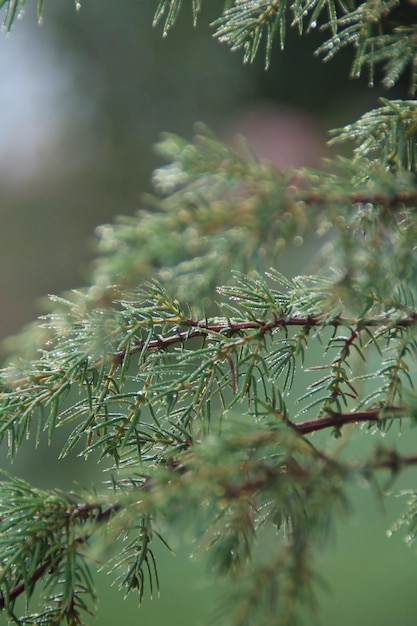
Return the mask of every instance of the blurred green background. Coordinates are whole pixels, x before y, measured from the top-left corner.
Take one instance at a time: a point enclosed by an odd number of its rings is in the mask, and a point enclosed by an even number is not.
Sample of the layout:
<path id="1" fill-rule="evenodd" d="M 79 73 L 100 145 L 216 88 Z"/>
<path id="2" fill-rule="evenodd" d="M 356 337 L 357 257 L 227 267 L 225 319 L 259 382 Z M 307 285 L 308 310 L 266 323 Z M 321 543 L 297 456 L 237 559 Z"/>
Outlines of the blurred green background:
<path id="1" fill-rule="evenodd" d="M 284 53 L 276 50 L 268 73 L 264 71 L 261 55 L 253 66 L 242 65 L 240 53 L 233 53 L 212 39 L 209 24 L 223 4 L 221 0 L 206 1 L 198 28 L 193 30 L 190 3 L 185 2 L 177 27 L 164 39 L 161 27 L 151 28 L 156 0 L 86 0 L 79 12 L 70 1 L 45 2 L 43 24 L 36 25 L 35 2 L 28 1 L 28 10 L 11 33 L 0 37 L 0 268 L 0 340 L 16 332 L 42 312 L 42 299 L 45 295 L 88 284 L 95 247 L 94 228 L 120 214 L 133 214 L 141 203 L 141 194 L 150 190 L 150 176 L 158 162 L 151 148 L 164 130 L 192 138 L 194 122 L 203 121 L 230 143 L 238 132 L 247 135 L 259 156 L 273 159 L 278 166 L 319 165 L 328 129 L 348 123 L 375 105 L 382 90 L 367 88 L 367 80 L 349 81 L 349 51 L 327 65 L 312 55 L 321 37 L 317 34 L 300 39 L 290 31 Z M 367 486 L 351 490 L 352 514 L 318 556 L 318 569 L 331 585 L 330 591 L 320 593 L 323 626 L 412 625 L 417 624 L 417 599 L 414 589 L 417 556 L 404 545 L 402 533 L 388 540 L 385 533 L 403 506 L 398 498 L 384 506 Z M 194 547 L 178 528 L 174 558 L 161 546 L 160 555 L 161 599 L 146 600 L 139 613 L 135 597 L 124 600 L 103 573 L 98 576 L 101 599 L 97 624 L 107 626 L 113 623 L 182 626 L 201 625 L 220 599 L 222 585 L 208 584 L 202 560 L 188 558 Z M 79 459 L 57 462 L 45 447 L 33 451 L 30 444 L 20 451 L 12 470 L 38 486 L 65 487 L 75 481 L 87 486 L 94 481 L 94 467 Z M 311 246 L 305 256 L 290 251 L 281 270 L 288 274 L 302 271 L 310 260 Z M 410 470 L 393 489 L 414 484 Z M 401 84 L 393 96 L 406 95 Z"/>

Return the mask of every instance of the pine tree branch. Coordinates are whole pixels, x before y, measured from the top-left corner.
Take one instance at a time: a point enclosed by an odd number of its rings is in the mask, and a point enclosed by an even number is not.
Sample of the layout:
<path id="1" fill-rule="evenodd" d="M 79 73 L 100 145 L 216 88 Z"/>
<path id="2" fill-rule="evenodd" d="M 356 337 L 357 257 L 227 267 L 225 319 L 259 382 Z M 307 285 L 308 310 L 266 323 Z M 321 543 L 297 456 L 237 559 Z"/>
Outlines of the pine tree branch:
<path id="1" fill-rule="evenodd" d="M 229 321 L 225 323 L 214 324 L 188 319 L 186 323 L 195 330 L 179 332 L 173 337 L 162 337 L 149 341 L 138 341 L 130 348 L 130 354 L 142 351 L 145 346 L 147 350 L 165 350 L 178 343 L 182 344 L 191 339 L 205 337 L 211 333 L 222 334 L 226 337 L 231 337 L 244 331 L 253 330 L 258 330 L 260 335 L 265 335 L 277 328 L 300 327 L 312 328 L 320 326 L 345 327 L 355 327 L 359 329 L 383 326 L 400 329 L 414 326 L 417 322 L 417 311 L 416 313 L 398 320 L 387 317 L 356 320 L 348 318 L 338 317 L 328 320 L 324 316 L 312 317 L 279 317 L 275 316 L 270 322 L 260 319 L 249 321 L 237 322 Z M 122 363 L 126 353 L 123 349 L 108 357 L 118 363 Z M 354 332 L 353 337 L 357 336 Z"/>
<path id="2" fill-rule="evenodd" d="M 98 526 L 108 522 L 110 518 L 122 509 L 121 503 L 117 502 L 103 511 L 101 506 L 96 503 L 85 503 L 81 505 L 74 505 L 68 513 L 66 520 L 72 520 L 76 519 L 93 521 L 95 528 L 91 533 L 80 536 L 73 542 L 79 546 L 86 544 L 94 533 L 98 528 Z M 53 574 L 62 560 L 65 556 L 65 550 L 62 549 L 54 555 L 54 558 L 49 556 L 31 574 L 28 581 L 23 581 L 11 588 L 8 594 L 7 600 L 13 602 L 27 590 L 28 586 L 31 587 L 37 583 L 50 567 L 50 574 Z M 6 599 L 2 592 L 0 595 L 0 612 L 6 607 Z M 148 487 L 148 481 L 144 481 L 139 488 L 144 488 Z"/>
<path id="3" fill-rule="evenodd" d="M 108 522 L 112 517 L 123 509 L 123 505 L 119 500 L 103 510 L 101 505 L 97 502 L 78 504 L 73 505 L 68 512 L 67 520 L 79 519 L 83 521 L 89 521 L 94 524 L 94 528 L 91 532 L 80 535 L 75 539 L 74 543 L 80 546 L 85 545 L 100 526 Z M 365 411 L 357 413 L 335 414 L 329 417 L 311 420 L 298 424 L 286 422 L 288 426 L 300 434 L 305 435 L 329 427 L 340 427 L 345 424 L 363 421 L 376 421 L 381 419 L 381 411 Z M 279 463 L 276 468 L 267 466 L 263 467 L 259 466 L 258 471 L 252 479 L 245 480 L 241 483 L 225 482 L 222 486 L 223 491 L 231 500 L 239 500 L 242 496 L 247 497 L 263 490 L 266 484 L 275 481 L 277 477 L 282 475 L 282 469 Z M 343 470 L 353 471 L 389 470 L 396 474 L 401 468 L 417 465 L 417 455 L 402 456 L 391 450 L 387 450 L 374 460 L 354 465 L 339 466 Z M 55 572 L 60 563 L 65 556 L 65 549 L 55 554 L 54 558 L 48 557 L 33 571 L 28 580 L 21 582 L 9 590 L 7 601 L 12 603 L 27 591 L 28 586 L 34 587 L 49 569 L 51 575 Z M 309 473 L 289 457 L 284 462 L 287 468 L 298 480 L 307 478 Z M 170 468 L 179 476 L 189 473 L 192 469 L 192 463 L 189 456 L 185 465 L 181 461 L 173 462 Z M 147 478 L 143 482 L 132 487 L 133 491 L 141 491 L 146 490 L 151 492 L 156 483 L 154 478 Z M 6 597 L 1 593 L 0 598 L 0 612 L 6 608 Z M 401 407 L 390 407 L 389 414 L 402 411 Z M 323 455 L 319 455 L 327 462 L 334 461 Z"/>

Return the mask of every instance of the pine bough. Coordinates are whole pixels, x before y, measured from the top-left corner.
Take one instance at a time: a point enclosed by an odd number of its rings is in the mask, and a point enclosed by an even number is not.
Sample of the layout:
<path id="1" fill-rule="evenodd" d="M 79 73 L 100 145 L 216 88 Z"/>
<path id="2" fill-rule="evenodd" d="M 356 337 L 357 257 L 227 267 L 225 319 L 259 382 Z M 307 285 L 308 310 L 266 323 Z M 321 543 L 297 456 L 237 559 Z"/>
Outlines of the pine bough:
<path id="1" fill-rule="evenodd" d="M 101 251 L 91 288 L 51 299 L 51 312 L 15 341 L 17 355 L 0 373 L 0 432 L 12 457 L 27 438 L 52 440 L 57 427 L 68 433 L 61 455 L 95 455 L 104 466 L 113 465 L 109 480 L 94 493 L 45 492 L 6 474 L 0 484 L 0 609 L 16 624 L 81 624 L 96 602 L 91 566 L 98 546 L 116 545 L 116 557 L 106 565 L 126 592 L 151 593 L 159 588 L 154 542 L 167 543 L 163 533 L 179 518 L 186 523 L 192 510 L 192 527 L 218 576 L 233 575 L 233 589 L 220 620 L 234 625 L 296 624 L 303 603 L 315 612 L 314 546 L 349 507 L 345 488 L 355 480 L 370 481 L 384 469 L 395 478 L 405 467 L 417 465 L 417 452 L 405 454 L 382 444 L 358 459 L 353 449 L 350 460 L 326 453 L 323 439 L 309 437 L 320 430 L 332 437 L 343 437 L 348 424 L 384 433 L 401 421 L 408 442 L 413 436 L 417 412 L 415 378 L 417 354 L 416 255 L 417 219 L 416 151 L 417 105 L 414 100 L 383 100 L 380 107 L 333 134 L 332 142 L 353 141 L 353 156 L 326 163 L 324 171 L 278 171 L 270 164 L 234 153 L 201 126 L 192 142 L 167 134 L 157 148 L 168 164 L 154 172 L 155 194 L 150 209 L 98 229 Z M 374 65 L 382 61 L 386 86 L 393 84 L 407 66 L 411 66 L 411 93 L 416 85 L 414 2 L 349 2 L 326 0 L 297 1 L 238 0 L 228 3 L 214 25 L 216 36 L 251 62 L 264 40 L 267 65 L 276 35 L 283 46 L 287 21 L 303 32 L 317 27 L 331 36 L 318 50 L 328 59 L 346 45 L 354 46 L 353 76 L 368 66 L 372 82 Z M 282 250 L 307 236 L 325 237 L 315 274 L 289 279 L 276 270 Z M 164 34 L 175 24 L 182 2 L 162 0 L 156 8 L 155 22 L 164 21 Z M 408 506 L 401 521 L 412 542 L 417 530 L 417 494 L 408 492 Z M 4 0 L 4 25 L 9 30 L 25 1 Z M 261 559 L 258 548 L 264 533 L 273 528 L 278 538 Z M 195 19 L 205 3 L 196 0 L 192 4 Z"/>

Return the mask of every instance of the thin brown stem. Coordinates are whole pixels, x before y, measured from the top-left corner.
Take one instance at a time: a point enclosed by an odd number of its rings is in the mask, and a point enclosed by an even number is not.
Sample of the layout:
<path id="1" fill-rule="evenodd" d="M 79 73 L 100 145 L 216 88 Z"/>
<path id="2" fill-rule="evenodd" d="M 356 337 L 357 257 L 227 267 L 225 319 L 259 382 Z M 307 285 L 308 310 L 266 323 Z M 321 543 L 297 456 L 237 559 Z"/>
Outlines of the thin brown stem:
<path id="1" fill-rule="evenodd" d="M 47 558 L 38 568 L 36 568 L 30 577 L 30 582 L 33 586 L 43 575 L 47 569 L 51 566 L 52 562 L 51 558 Z M 10 590 L 8 597 L 11 602 L 15 601 L 19 596 L 25 592 L 25 583 L 21 582 Z M 0 611 L 4 609 L 6 602 L 5 598 L 2 593 L 0 596 Z"/>
<path id="2" fill-rule="evenodd" d="M 368 422 L 377 422 L 387 418 L 398 418 L 406 416 L 404 407 L 390 407 L 383 410 L 373 410 L 344 413 L 332 413 L 331 415 L 298 423 L 290 422 L 290 426 L 299 433 L 303 435 L 310 434 L 328 428 L 334 428 L 339 429 L 345 425 L 355 423 Z"/>
<path id="3" fill-rule="evenodd" d="M 315 204 L 324 205 L 330 202 L 337 204 L 364 204 L 368 203 L 377 204 L 389 207 L 393 207 L 398 205 L 409 206 L 417 205 L 417 192 L 399 192 L 389 197 L 384 194 L 371 194 L 363 192 L 341 195 L 322 194 L 318 192 L 312 191 L 313 192 L 300 193 L 300 199 L 307 204 Z"/>

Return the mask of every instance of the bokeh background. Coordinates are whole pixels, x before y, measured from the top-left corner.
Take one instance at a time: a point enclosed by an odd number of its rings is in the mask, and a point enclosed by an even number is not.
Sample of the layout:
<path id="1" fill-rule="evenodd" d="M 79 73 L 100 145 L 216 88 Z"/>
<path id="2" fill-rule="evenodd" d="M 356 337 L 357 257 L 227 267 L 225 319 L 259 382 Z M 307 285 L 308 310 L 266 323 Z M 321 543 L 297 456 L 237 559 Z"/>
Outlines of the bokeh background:
<path id="1" fill-rule="evenodd" d="M 45 295 L 89 284 L 95 251 L 94 229 L 119 214 L 132 214 L 140 207 L 142 194 L 150 190 L 151 169 L 160 164 L 151 148 L 164 130 L 192 138 L 194 122 L 202 121 L 231 144 L 238 133 L 245 134 L 260 157 L 270 158 L 280 167 L 306 165 L 319 167 L 321 157 L 327 154 L 326 130 L 348 123 L 373 106 L 384 93 L 378 87 L 369 91 L 366 80 L 348 81 L 350 55 L 348 51 L 326 65 L 312 54 L 321 39 L 317 33 L 300 39 L 296 33 L 289 32 L 284 53 L 276 48 L 269 71 L 265 73 L 261 54 L 253 65 L 243 65 L 240 53 L 233 53 L 211 38 L 210 21 L 217 16 L 223 0 L 206 1 L 197 30 L 192 27 L 190 3 L 185 2 L 177 27 L 164 39 L 161 27 L 151 28 L 157 0 L 87 0 L 77 12 L 72 1 L 45 1 L 43 24 L 37 25 L 35 1 L 28 0 L 28 8 L 11 33 L 0 36 L 0 341 L 15 333 L 41 313 Z M 385 506 L 374 491 L 365 485 L 351 492 L 352 513 L 318 555 L 317 569 L 330 584 L 330 590 L 319 592 L 323 626 L 370 626 L 414 626 L 417 622 L 417 597 L 414 591 L 417 555 L 405 546 L 401 532 L 387 540 L 386 532 L 402 508 L 398 498 Z M 180 527 L 171 539 L 177 556 L 173 558 L 161 545 L 160 556 L 161 599 L 146 600 L 138 613 L 136 597 L 125 601 L 103 573 L 98 576 L 100 603 L 97 624 L 104 626 L 120 623 L 126 626 L 144 621 L 148 626 L 194 626 L 202 623 L 221 599 L 220 585 L 210 583 L 204 572 L 204 559 L 189 556 L 195 548 Z M 30 445 L 22 449 L 11 470 L 40 487 L 66 487 L 74 481 L 87 486 L 94 481 L 94 468 L 80 459 L 57 463 L 43 446 L 35 452 Z M 298 250 L 286 257 L 287 275 L 302 271 L 310 259 Z M 392 489 L 412 485 L 416 475 L 409 471 Z M 402 84 L 394 95 L 405 95 Z"/>

